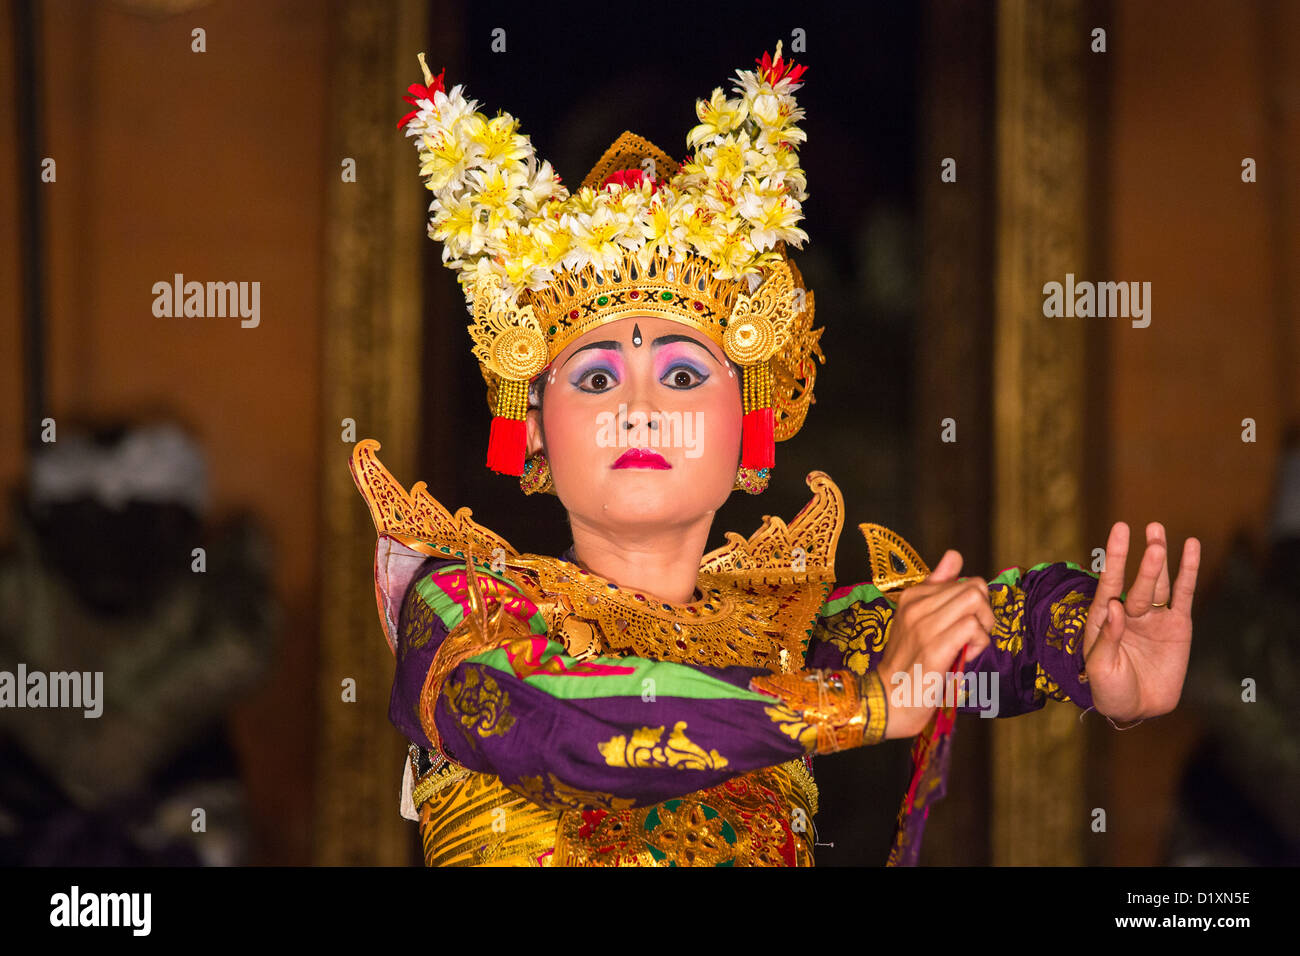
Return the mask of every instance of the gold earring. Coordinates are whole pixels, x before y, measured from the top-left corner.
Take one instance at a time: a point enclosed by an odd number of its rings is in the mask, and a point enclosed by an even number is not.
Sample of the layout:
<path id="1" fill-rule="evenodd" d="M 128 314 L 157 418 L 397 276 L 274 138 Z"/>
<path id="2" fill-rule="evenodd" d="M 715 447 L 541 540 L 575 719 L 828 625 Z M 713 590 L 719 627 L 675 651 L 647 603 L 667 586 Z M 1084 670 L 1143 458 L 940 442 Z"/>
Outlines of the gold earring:
<path id="1" fill-rule="evenodd" d="M 770 468 L 755 469 L 739 467 L 733 490 L 743 490 L 752 495 L 761 494 L 768 486 L 770 479 Z"/>
<path id="2" fill-rule="evenodd" d="M 527 495 L 542 493 L 554 494 L 552 478 L 548 460 L 544 453 L 538 452 L 524 460 L 524 469 L 519 478 L 521 490 Z"/>

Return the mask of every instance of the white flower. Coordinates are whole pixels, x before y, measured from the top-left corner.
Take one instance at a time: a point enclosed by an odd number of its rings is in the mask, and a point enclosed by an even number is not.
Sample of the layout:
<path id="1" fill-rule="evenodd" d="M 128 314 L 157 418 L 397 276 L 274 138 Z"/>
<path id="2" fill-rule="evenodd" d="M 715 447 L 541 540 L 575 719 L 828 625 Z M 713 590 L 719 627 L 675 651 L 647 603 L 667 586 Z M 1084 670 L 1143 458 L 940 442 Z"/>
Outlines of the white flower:
<path id="1" fill-rule="evenodd" d="M 535 156 L 529 155 L 525 185 L 522 192 L 524 208 L 529 212 L 534 214 L 551 199 L 567 195 L 567 191 L 555 178 L 555 174 L 549 161 L 544 162 L 538 167 Z"/>

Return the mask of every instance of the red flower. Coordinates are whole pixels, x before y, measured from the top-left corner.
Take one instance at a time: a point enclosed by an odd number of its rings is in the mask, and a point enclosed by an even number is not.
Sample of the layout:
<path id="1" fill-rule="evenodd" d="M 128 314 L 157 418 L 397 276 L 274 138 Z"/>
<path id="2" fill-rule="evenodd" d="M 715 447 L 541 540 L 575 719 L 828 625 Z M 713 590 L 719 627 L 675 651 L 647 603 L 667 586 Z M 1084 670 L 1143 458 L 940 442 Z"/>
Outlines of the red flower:
<path id="1" fill-rule="evenodd" d="M 761 77 L 774 85 L 786 76 L 793 82 L 799 82 L 800 77 L 806 72 L 807 66 L 797 65 L 791 60 L 786 60 L 778 56 L 774 62 L 769 53 L 765 51 L 761 59 L 756 59 Z"/>
<path id="2" fill-rule="evenodd" d="M 397 125 L 399 129 L 405 126 L 419 111 L 417 101 L 421 99 L 432 100 L 436 92 L 445 92 L 444 80 L 445 72 L 445 67 L 432 81 L 427 87 L 417 83 L 411 85 L 408 89 L 408 95 L 403 95 L 402 99 L 409 104 L 418 107 L 401 118 Z"/>
<path id="3" fill-rule="evenodd" d="M 629 169 L 612 172 L 604 179 L 598 188 L 604 189 L 613 184 L 634 188 L 640 185 L 645 175 L 642 169 Z M 658 191 L 662 184 L 660 179 L 651 180 L 651 194 Z"/>

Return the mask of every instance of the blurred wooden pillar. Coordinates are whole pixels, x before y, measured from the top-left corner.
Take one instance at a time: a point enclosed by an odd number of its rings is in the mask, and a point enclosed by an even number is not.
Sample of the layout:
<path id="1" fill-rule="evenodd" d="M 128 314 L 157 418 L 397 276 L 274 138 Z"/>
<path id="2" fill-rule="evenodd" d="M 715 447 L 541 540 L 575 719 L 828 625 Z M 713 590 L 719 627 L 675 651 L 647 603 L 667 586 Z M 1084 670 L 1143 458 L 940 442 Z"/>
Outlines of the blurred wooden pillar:
<path id="1" fill-rule="evenodd" d="M 997 221 L 994 370 L 994 568 L 1062 559 L 1083 560 L 1085 527 L 1084 498 L 1085 321 L 1043 317 L 1043 283 L 1087 272 L 1088 231 L 1087 102 L 1084 80 L 1091 22 L 1079 0 L 999 0 L 997 30 Z M 996 722 L 992 764 L 992 858 L 995 865 L 1081 865 L 1088 826 L 1084 788 L 1085 737 L 1074 705 L 1049 702 L 1043 712 Z"/>
<path id="2" fill-rule="evenodd" d="M 350 445 L 343 440 L 344 419 L 355 421 L 356 438 L 375 437 L 382 441 L 384 462 L 396 475 L 412 475 L 416 460 L 421 334 L 421 254 L 426 240 L 415 150 L 395 124 L 407 107 L 399 98 L 411 82 L 422 79 L 416 54 L 426 49 L 428 22 L 424 0 L 372 3 L 365 0 L 335 0 L 330 73 L 330 129 L 326 155 L 317 159 L 336 170 L 327 195 L 321 458 L 322 525 L 320 686 L 315 804 L 315 863 L 326 865 L 412 863 L 416 826 L 398 815 L 404 746 L 387 717 L 394 662 L 384 642 L 371 584 L 375 534 L 370 516 L 349 475 Z M 343 702 L 341 686 L 347 677 L 356 681 L 356 702 Z M 341 162 L 355 159 L 355 182 L 343 182 Z"/>
<path id="3" fill-rule="evenodd" d="M 916 498 L 920 531 L 916 545 L 933 564 L 948 547 L 961 551 L 964 574 L 990 576 L 989 533 L 993 435 L 991 401 L 994 239 L 994 7 L 957 0 L 927 0 L 922 19 L 921 165 L 922 281 L 917 353 Z M 920 861 L 927 865 L 989 865 L 988 771 L 992 720 L 962 718 L 953 742 L 948 797 L 929 817 Z M 949 157 L 957 162 L 956 182 L 941 181 L 941 165 Z M 942 421 L 956 419 L 958 441 L 942 441 Z"/>

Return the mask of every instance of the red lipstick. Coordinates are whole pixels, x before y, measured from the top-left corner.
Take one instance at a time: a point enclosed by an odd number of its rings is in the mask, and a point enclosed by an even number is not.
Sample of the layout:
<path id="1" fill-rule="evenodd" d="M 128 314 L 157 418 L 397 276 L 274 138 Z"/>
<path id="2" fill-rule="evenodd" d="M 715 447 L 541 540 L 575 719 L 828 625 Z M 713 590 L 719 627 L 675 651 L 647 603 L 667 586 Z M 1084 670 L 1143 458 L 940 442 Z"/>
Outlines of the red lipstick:
<path id="1" fill-rule="evenodd" d="M 615 468 L 647 468 L 661 470 L 673 467 L 660 455 L 642 448 L 630 448 L 610 467 Z"/>

